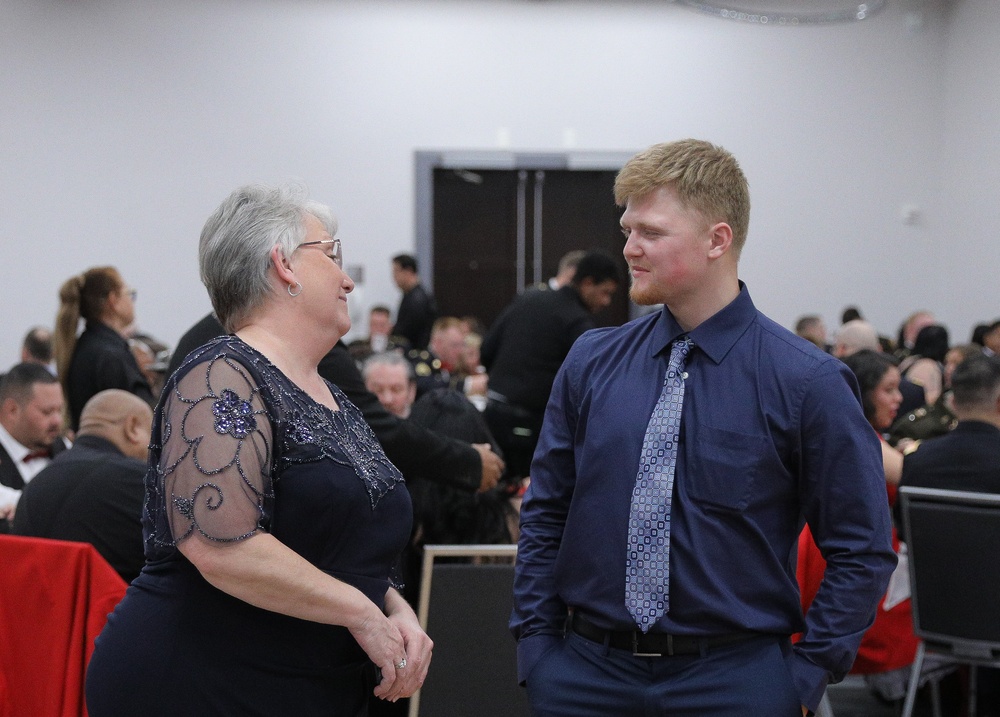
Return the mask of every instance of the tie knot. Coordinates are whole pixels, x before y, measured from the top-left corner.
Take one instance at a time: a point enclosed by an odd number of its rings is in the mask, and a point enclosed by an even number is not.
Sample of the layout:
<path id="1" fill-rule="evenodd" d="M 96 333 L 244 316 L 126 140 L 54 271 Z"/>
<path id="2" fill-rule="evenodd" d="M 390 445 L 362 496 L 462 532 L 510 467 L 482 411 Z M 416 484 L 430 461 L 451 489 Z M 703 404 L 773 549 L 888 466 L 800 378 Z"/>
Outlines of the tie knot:
<path id="1" fill-rule="evenodd" d="M 669 360 L 669 366 L 680 369 L 684 366 L 687 357 L 694 345 L 693 340 L 687 335 L 681 335 L 673 344 Z"/>

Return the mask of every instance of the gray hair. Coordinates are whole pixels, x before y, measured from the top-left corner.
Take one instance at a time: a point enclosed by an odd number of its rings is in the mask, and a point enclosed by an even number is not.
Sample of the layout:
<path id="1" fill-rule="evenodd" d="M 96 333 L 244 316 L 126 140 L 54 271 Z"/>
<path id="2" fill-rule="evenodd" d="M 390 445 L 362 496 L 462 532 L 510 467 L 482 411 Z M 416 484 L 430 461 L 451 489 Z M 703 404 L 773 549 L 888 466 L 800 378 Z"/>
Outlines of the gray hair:
<path id="1" fill-rule="evenodd" d="M 331 237 L 336 234 L 337 224 L 328 207 L 307 199 L 305 187 L 293 185 L 271 186 L 256 184 L 242 187 L 233 192 L 208 219 L 202 231 L 199 246 L 199 259 L 201 279 L 208 291 L 216 316 L 228 332 L 236 331 L 251 312 L 262 305 L 272 289 L 268 276 L 271 265 L 270 254 L 273 247 L 279 246 L 287 258 L 304 239 L 306 231 L 304 220 L 306 214 L 311 214 L 321 221 Z"/>
<path id="2" fill-rule="evenodd" d="M 412 364 L 406 358 L 396 351 L 386 351 L 373 354 L 364 361 L 362 368 L 362 376 L 366 382 L 372 369 L 372 368 L 379 365 L 394 366 L 399 366 L 403 367 L 406 373 L 408 381 L 412 383 L 416 380 L 415 372 Z"/>
<path id="3" fill-rule="evenodd" d="M 877 330 L 868 322 L 857 318 L 844 324 L 838 329 L 836 336 L 836 356 L 845 357 L 866 349 L 876 351 L 881 351 Z"/>

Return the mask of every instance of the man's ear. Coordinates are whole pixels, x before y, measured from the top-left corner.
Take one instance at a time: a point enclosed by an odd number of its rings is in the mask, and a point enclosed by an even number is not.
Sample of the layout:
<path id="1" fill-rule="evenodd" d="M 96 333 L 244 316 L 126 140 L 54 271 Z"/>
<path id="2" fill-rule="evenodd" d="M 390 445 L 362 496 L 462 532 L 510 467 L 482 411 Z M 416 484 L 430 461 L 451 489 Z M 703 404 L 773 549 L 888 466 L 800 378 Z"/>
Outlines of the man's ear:
<path id="1" fill-rule="evenodd" d="M 127 441 L 134 444 L 142 440 L 142 430 L 140 427 L 140 419 L 136 414 L 131 414 L 126 417 L 123 423 L 123 432 Z"/>
<path id="2" fill-rule="evenodd" d="M 730 251 L 733 239 L 733 233 L 731 228 L 726 222 L 718 222 L 709 228 L 711 238 L 711 242 L 708 255 L 709 259 L 718 259 Z"/>
<path id="3" fill-rule="evenodd" d="M 7 397 L 0 405 L 0 416 L 7 418 L 12 418 L 16 417 L 20 409 L 20 404 L 13 398 Z"/>

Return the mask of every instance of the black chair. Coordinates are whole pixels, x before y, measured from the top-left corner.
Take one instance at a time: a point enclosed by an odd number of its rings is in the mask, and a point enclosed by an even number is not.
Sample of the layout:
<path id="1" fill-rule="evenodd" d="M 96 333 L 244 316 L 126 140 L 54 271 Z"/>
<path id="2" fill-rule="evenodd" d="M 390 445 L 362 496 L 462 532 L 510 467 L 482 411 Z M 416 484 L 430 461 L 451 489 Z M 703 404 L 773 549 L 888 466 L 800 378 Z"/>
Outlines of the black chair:
<path id="1" fill-rule="evenodd" d="M 912 610 L 915 634 L 922 639 L 912 669 L 902 715 L 911 717 L 925 653 L 932 652 L 956 663 L 970 665 L 968 715 L 976 715 L 976 679 L 978 666 L 1000 667 L 1000 547 L 1000 495 L 902 486 L 900 494 L 904 539 L 907 545 L 912 598 Z M 935 700 L 935 715 L 940 714 L 940 707 Z"/>
<path id="2" fill-rule="evenodd" d="M 518 686 L 516 668 L 516 644 L 507 627 L 512 605 L 515 545 L 426 545 L 425 549 L 419 611 L 421 624 L 435 642 L 434 655 L 427 681 L 410 700 L 409 717 L 527 717 L 530 711 L 525 690 Z M 446 562 L 458 558 L 462 562 Z"/>

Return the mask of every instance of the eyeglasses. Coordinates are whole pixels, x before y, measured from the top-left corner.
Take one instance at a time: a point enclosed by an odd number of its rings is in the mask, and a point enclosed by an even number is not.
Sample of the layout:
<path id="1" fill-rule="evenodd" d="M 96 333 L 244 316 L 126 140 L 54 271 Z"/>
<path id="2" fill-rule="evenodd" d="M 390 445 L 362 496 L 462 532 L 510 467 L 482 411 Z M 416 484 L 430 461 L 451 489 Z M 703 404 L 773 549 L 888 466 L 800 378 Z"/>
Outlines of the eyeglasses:
<path id="1" fill-rule="evenodd" d="M 304 247 L 322 245 L 332 245 L 332 252 L 326 255 L 339 267 L 343 268 L 342 259 L 342 251 L 340 239 L 326 239 L 315 241 L 305 242 L 297 246 L 296 249 Z"/>
<path id="2" fill-rule="evenodd" d="M 120 290 L 121 294 L 129 296 L 133 302 L 137 300 L 137 290 L 133 288 L 124 288 Z"/>

